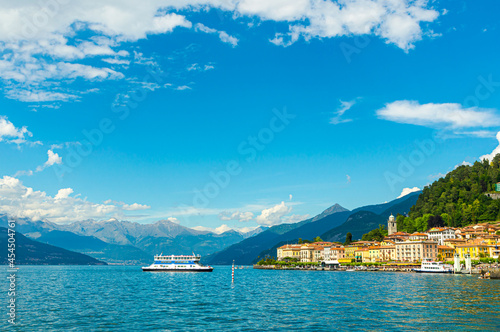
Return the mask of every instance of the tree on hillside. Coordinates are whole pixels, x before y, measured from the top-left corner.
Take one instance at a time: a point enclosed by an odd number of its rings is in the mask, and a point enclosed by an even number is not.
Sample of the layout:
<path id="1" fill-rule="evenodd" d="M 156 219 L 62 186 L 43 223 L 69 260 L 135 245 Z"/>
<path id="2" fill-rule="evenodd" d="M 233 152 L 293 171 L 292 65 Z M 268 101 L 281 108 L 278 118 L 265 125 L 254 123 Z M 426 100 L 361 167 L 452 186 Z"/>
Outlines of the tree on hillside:
<path id="1" fill-rule="evenodd" d="M 303 244 L 303 242 L 302 238 L 299 238 L 298 240 L 298 244 Z"/>
<path id="2" fill-rule="evenodd" d="M 424 188 L 416 203 L 410 210 L 409 216 L 410 220 L 405 220 L 404 224 L 406 229 L 423 227 L 423 221 L 416 219 L 431 214 L 434 218 L 427 221 L 432 225 L 445 225 L 453 227 L 458 227 L 485 221 L 497 220 L 500 216 L 500 200 L 494 200 L 484 194 L 490 191 L 494 191 L 496 183 L 500 182 L 500 153 L 490 161 L 476 161 L 472 166 L 464 165 L 458 167 L 430 185 Z M 439 219 L 434 219 L 439 215 L 443 221 Z"/>
<path id="3" fill-rule="evenodd" d="M 388 232 L 384 225 L 379 225 L 379 228 L 373 230 L 363 235 L 362 238 L 363 241 L 382 241 L 388 234 Z"/>
<path id="4" fill-rule="evenodd" d="M 321 236 L 317 236 L 314 240 L 313 242 L 323 242 L 323 240 L 319 237 Z"/>
<path id="5" fill-rule="evenodd" d="M 348 244 L 352 243 L 352 235 L 349 231 L 346 235 L 346 239 L 344 243 L 344 245 L 350 245 Z"/>

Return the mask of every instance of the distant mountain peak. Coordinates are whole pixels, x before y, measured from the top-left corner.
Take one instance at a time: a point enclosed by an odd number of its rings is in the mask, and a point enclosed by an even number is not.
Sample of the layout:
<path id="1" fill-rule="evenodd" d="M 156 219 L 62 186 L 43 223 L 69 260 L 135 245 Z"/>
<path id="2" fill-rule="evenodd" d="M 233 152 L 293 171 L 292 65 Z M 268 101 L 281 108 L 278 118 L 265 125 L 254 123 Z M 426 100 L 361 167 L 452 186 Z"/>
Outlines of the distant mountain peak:
<path id="1" fill-rule="evenodd" d="M 317 220 L 321 219 L 327 216 L 335 213 L 349 211 L 349 210 L 341 206 L 341 205 L 337 203 L 332 206 L 323 211 L 323 212 L 312 219 L 313 222 Z"/>

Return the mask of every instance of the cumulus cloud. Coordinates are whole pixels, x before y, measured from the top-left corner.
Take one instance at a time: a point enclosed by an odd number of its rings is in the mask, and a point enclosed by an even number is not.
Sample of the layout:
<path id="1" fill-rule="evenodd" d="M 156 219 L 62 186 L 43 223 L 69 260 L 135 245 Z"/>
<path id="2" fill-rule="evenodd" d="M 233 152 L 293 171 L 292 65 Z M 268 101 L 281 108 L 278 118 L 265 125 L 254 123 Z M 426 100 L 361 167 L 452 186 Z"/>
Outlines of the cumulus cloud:
<path id="1" fill-rule="evenodd" d="M 401 193 L 397 198 L 400 198 L 405 196 L 411 193 L 416 192 L 421 190 L 421 189 L 417 187 L 412 187 L 414 188 L 404 188 Z"/>
<path id="2" fill-rule="evenodd" d="M 0 212 L 5 213 L 17 217 L 26 217 L 35 220 L 48 220 L 57 223 L 66 223 L 74 221 L 90 219 L 108 219 L 111 217 L 123 217 L 125 209 L 122 206 L 113 204 L 101 204 L 90 202 L 80 198 L 70 196 L 73 192 L 73 188 L 66 188 L 59 190 L 57 194 L 53 197 L 42 191 L 37 191 L 30 187 L 26 187 L 19 179 L 13 177 L 5 176 L 0 179 Z"/>
<path id="3" fill-rule="evenodd" d="M 256 221 L 259 225 L 268 226 L 272 226 L 280 224 L 285 222 L 283 218 L 286 215 L 291 212 L 292 208 L 285 205 L 286 203 L 282 202 L 268 209 L 264 209 L 259 216 L 256 217 Z"/>
<path id="4" fill-rule="evenodd" d="M 46 168 L 54 165 L 55 164 L 62 164 L 62 157 L 59 156 L 58 153 L 54 153 L 52 150 L 48 150 L 47 155 L 48 153 L 48 160 L 42 165 L 37 167 L 36 172 L 40 172 L 44 170 Z"/>
<path id="5" fill-rule="evenodd" d="M 249 221 L 253 219 L 254 215 L 252 212 L 244 212 L 236 211 L 232 212 L 224 211 L 218 214 L 218 216 L 220 220 L 227 221 L 234 220 L 242 222 Z"/>
<path id="6" fill-rule="evenodd" d="M 64 199 L 68 198 L 70 194 L 72 194 L 74 192 L 72 188 L 67 188 L 63 189 L 60 189 L 57 194 L 54 198 L 56 199 L 54 200 Z"/>
<path id="7" fill-rule="evenodd" d="M 31 132 L 29 132 L 26 126 L 19 128 L 17 127 L 4 116 L 0 116 L 0 142 L 3 142 L 19 144 L 26 143 L 26 137 L 31 137 L 33 136 Z"/>
<path id="8" fill-rule="evenodd" d="M 400 123 L 412 124 L 416 125 L 432 127 L 443 127 L 451 129 L 479 127 L 492 127 L 500 125 L 500 119 L 495 110 L 472 107 L 467 108 L 455 103 L 451 103 L 435 104 L 437 103 L 420 104 L 416 101 L 401 100 L 390 103 L 376 112 L 379 118 Z"/>
<path id="9" fill-rule="evenodd" d="M 500 132 L 498 132 L 496 136 L 496 138 L 499 144 L 490 154 L 487 154 L 480 157 L 479 160 L 481 161 L 485 159 L 489 161 L 491 161 L 496 155 L 500 153 Z"/>
<path id="10" fill-rule="evenodd" d="M 340 106 L 335 113 L 335 116 L 330 119 L 330 123 L 335 125 L 338 124 L 343 123 L 350 122 L 353 120 L 351 119 L 344 119 L 342 118 L 343 114 L 351 108 L 356 102 L 355 100 L 349 101 L 344 101 L 340 100 Z"/>

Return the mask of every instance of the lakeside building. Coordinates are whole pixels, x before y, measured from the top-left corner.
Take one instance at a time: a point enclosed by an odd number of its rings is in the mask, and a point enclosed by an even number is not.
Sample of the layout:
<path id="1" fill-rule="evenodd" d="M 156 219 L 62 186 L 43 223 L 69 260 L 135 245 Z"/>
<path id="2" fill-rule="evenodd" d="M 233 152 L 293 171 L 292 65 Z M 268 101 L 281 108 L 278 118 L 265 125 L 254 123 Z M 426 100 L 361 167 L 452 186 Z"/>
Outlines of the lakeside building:
<path id="1" fill-rule="evenodd" d="M 296 258 L 300 261 L 301 245 L 297 244 L 292 244 L 290 245 L 285 245 L 277 249 L 277 258 L 278 260 L 282 260 L 287 257 L 292 258 Z"/>
<path id="2" fill-rule="evenodd" d="M 439 245 L 444 245 L 444 241 L 450 239 L 454 239 L 456 238 L 455 229 L 451 228 L 443 227 L 445 228 L 433 228 L 431 229 L 427 232 L 429 241 L 430 240 L 437 241 Z"/>
<path id="3" fill-rule="evenodd" d="M 426 258 L 437 260 L 452 260 L 455 253 L 459 255 L 461 260 L 465 259 L 464 255 L 469 254 L 475 260 L 484 257 L 491 257 L 497 259 L 500 255 L 500 235 L 496 234 L 500 228 L 499 225 L 492 225 L 488 223 L 473 225 L 457 229 L 443 227 L 439 228 L 434 228 L 425 233 L 416 232 L 412 234 L 401 232 L 396 232 L 386 237 L 381 242 L 373 241 L 357 241 L 345 246 L 338 243 L 328 242 L 321 242 L 298 244 L 288 244 L 277 248 L 277 259 L 282 260 L 289 258 L 302 262 L 341 263 L 362 262 L 366 263 L 373 262 L 418 262 Z"/>
<path id="4" fill-rule="evenodd" d="M 409 239 L 410 234 L 403 232 L 396 232 L 386 237 L 385 239 L 394 241 L 395 242 L 403 242 Z"/>
<path id="5" fill-rule="evenodd" d="M 486 257 L 489 253 L 489 246 L 485 244 L 469 243 L 465 243 L 467 244 L 458 245 L 455 247 L 456 253 L 460 255 L 460 260 L 464 260 L 466 254 L 470 255 L 471 259 L 476 260 L 480 258 L 483 254 Z"/>
<path id="6" fill-rule="evenodd" d="M 372 246 L 368 248 L 369 250 L 369 256 L 370 262 L 377 262 L 381 261 L 380 251 L 382 247 L 380 246 Z"/>
<path id="7" fill-rule="evenodd" d="M 465 244 L 466 242 L 466 240 L 460 239 L 447 239 L 449 240 L 445 240 L 444 243 L 445 246 L 451 247 L 455 249 L 456 246 L 461 244 Z"/>
<path id="8" fill-rule="evenodd" d="M 428 234 L 424 233 L 420 233 L 416 232 L 411 234 L 410 235 L 408 239 L 411 241 L 417 241 L 424 240 L 428 240 Z"/>
<path id="9" fill-rule="evenodd" d="M 447 246 L 443 245 L 438 245 L 438 259 L 441 260 L 453 260 L 455 249 L 452 247 Z"/>
<path id="10" fill-rule="evenodd" d="M 396 259 L 396 248 L 394 243 L 393 245 L 383 246 L 380 247 L 379 256 L 380 260 L 386 262 L 391 261 L 395 261 Z"/>
<path id="11" fill-rule="evenodd" d="M 344 248 L 340 246 L 333 246 L 329 247 L 325 247 L 323 256 L 325 261 L 337 261 L 341 260 L 345 258 L 345 248 Z"/>
<path id="12" fill-rule="evenodd" d="M 425 258 L 429 258 L 434 260 L 437 259 L 438 253 L 437 242 L 428 240 L 426 241 L 413 241 L 397 242 L 395 246 L 396 248 L 396 260 L 404 262 L 417 262 L 421 261 Z"/>

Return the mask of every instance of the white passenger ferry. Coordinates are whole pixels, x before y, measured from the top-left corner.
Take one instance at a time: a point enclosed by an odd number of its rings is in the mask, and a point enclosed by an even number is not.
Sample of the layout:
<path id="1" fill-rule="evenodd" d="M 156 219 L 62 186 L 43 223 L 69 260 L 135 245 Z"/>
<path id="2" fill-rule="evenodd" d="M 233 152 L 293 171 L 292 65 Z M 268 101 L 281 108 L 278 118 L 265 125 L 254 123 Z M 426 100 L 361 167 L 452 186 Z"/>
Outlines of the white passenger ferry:
<path id="1" fill-rule="evenodd" d="M 442 264 L 441 262 L 436 262 L 431 259 L 427 258 L 422 261 L 420 269 L 414 269 L 415 272 L 420 273 L 451 273 L 453 272 L 451 268 Z"/>
<path id="2" fill-rule="evenodd" d="M 161 254 L 154 256 L 154 263 L 147 267 L 142 267 L 142 271 L 159 272 L 212 272 L 214 269 L 210 266 L 205 266 L 200 263 L 201 255 L 166 255 Z"/>

